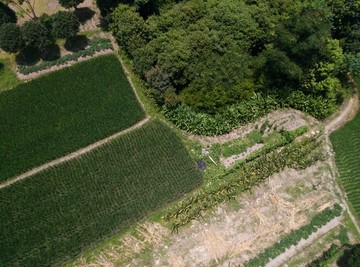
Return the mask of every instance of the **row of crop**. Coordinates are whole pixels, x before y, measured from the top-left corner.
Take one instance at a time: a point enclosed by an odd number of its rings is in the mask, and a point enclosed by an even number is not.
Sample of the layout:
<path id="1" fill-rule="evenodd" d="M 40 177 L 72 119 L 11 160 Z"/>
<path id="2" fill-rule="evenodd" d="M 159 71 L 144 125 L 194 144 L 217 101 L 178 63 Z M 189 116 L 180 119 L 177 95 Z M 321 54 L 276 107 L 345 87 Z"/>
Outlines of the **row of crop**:
<path id="1" fill-rule="evenodd" d="M 298 142 L 293 142 L 284 146 L 280 149 L 275 149 L 270 152 L 262 154 L 246 164 L 236 166 L 238 171 L 229 171 L 218 177 L 218 182 L 194 194 L 181 202 L 164 216 L 164 220 L 172 222 L 173 231 L 177 231 L 178 228 L 189 223 L 191 220 L 201 218 L 202 212 L 212 208 L 219 204 L 234 198 L 238 194 L 245 191 L 251 190 L 253 186 L 260 184 L 265 179 L 274 173 L 278 172 L 287 167 L 295 167 L 302 168 L 310 165 L 320 158 L 312 154 L 319 145 L 319 137 L 323 135 L 319 134 L 304 138 Z"/>
<path id="2" fill-rule="evenodd" d="M 14 89 L 2 93 L 0 100 L 0 152 L 0 181 L 5 180 L 43 163 L 65 155 L 131 126 L 143 118 L 145 114 L 136 98 L 116 56 L 112 54 L 97 57 L 74 65 L 19 85 Z"/>
<path id="3" fill-rule="evenodd" d="M 310 223 L 296 230 L 293 230 L 288 234 L 284 236 L 276 243 L 272 246 L 266 249 L 254 258 L 244 263 L 244 267 L 255 267 L 264 266 L 272 259 L 274 259 L 281 254 L 287 249 L 294 245 L 298 244 L 302 239 L 306 239 L 313 233 L 329 222 L 333 219 L 341 215 L 342 209 L 340 205 L 337 202 L 332 208 L 328 208 L 317 214 L 313 218 Z"/>
<path id="4" fill-rule="evenodd" d="M 242 160 L 237 161 L 232 167 L 225 170 L 223 176 L 225 176 L 232 173 L 236 171 L 240 168 L 244 166 L 244 164 L 252 161 L 265 154 L 269 153 L 274 150 L 281 147 L 286 145 L 289 144 L 295 140 L 295 138 L 303 134 L 308 131 L 309 128 L 306 126 L 302 126 L 292 131 L 281 131 L 281 134 L 282 138 L 279 138 L 271 143 L 268 143 L 258 150 L 255 151 L 249 155 L 249 156 Z M 319 132 L 317 136 L 321 136 L 322 132 Z"/>
<path id="5" fill-rule="evenodd" d="M 75 61 L 82 57 L 91 56 L 98 52 L 105 50 L 113 49 L 110 39 L 104 38 L 100 38 L 96 37 L 89 40 L 89 45 L 86 49 L 63 56 L 58 59 L 51 61 L 45 61 L 39 64 L 32 66 L 28 66 L 18 65 L 18 71 L 22 74 L 26 75 L 35 72 L 41 71 L 49 68 L 54 66 L 58 66 L 66 64 L 71 61 Z"/>
<path id="6" fill-rule="evenodd" d="M 178 137 L 171 129 L 156 119 L 147 123 L 140 128 L 126 134 L 90 152 L 79 158 L 46 170 L 22 182 L 0 190 L 0 266 L 57 266 L 103 239 L 136 224 L 143 217 L 201 185 L 202 179 L 201 174 Z"/>

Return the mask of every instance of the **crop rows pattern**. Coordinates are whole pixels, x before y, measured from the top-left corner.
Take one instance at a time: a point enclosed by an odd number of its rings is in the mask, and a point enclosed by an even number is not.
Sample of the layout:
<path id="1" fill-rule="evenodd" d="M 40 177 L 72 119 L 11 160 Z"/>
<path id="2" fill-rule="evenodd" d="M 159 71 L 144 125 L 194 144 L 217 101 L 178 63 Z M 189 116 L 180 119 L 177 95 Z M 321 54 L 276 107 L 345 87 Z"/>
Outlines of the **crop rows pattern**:
<path id="1" fill-rule="evenodd" d="M 175 133 L 159 121 L 151 121 L 143 126 L 81 157 L 45 171 L 15 184 L 0 191 L 0 266 L 41 266 L 58 265 L 75 256 L 95 243 L 118 232 L 123 231 L 151 212 L 199 186 L 202 182 L 202 177 L 200 172 Z"/>
<path id="2" fill-rule="evenodd" d="M 4 180 L 21 173 L 33 167 L 54 159 L 129 127 L 143 118 L 145 114 L 121 69 L 121 65 L 115 55 L 107 55 L 85 62 L 76 64 L 72 67 L 61 70 L 20 85 L 13 89 L 0 94 L 0 181 Z"/>
<path id="3" fill-rule="evenodd" d="M 360 220 L 360 149 L 360 116 L 359 112 L 355 119 L 347 124 L 339 130 L 333 133 L 330 137 L 334 150 L 336 154 L 335 158 L 338 169 L 340 176 L 341 183 L 351 204 L 354 209 L 357 216 Z"/>

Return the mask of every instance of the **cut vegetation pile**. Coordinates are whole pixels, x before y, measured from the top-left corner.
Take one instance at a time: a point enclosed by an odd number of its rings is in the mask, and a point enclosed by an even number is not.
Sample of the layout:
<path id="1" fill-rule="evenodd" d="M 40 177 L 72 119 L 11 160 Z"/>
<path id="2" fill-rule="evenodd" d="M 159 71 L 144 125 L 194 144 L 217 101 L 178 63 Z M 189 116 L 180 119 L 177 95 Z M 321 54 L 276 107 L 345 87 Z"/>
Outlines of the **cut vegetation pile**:
<path id="1" fill-rule="evenodd" d="M 360 218 L 360 164 L 359 166 L 360 158 L 360 133 L 360 113 L 358 113 L 355 119 L 346 124 L 343 128 L 333 133 L 330 137 L 334 149 L 336 154 L 335 158 L 338 169 L 340 176 L 340 180 L 342 185 L 351 204 L 355 211 L 358 218 Z"/>
<path id="2" fill-rule="evenodd" d="M 129 127 L 144 117 L 144 112 L 137 100 L 122 70 L 119 62 L 115 55 L 108 55 L 85 62 L 77 64 L 72 67 L 58 71 L 21 85 L 12 90 L 0 93 L 0 182 L 45 162 L 54 159 Z"/>
<path id="3" fill-rule="evenodd" d="M 202 180 L 200 173 L 176 134 L 159 121 L 153 121 L 140 128 L 125 135 L 81 157 L 45 171 L 4 189 L 0 190 L 0 266 L 47 266 L 61 263 L 70 259 L 98 241 L 127 228 L 154 210 L 190 191 L 201 184 Z"/>

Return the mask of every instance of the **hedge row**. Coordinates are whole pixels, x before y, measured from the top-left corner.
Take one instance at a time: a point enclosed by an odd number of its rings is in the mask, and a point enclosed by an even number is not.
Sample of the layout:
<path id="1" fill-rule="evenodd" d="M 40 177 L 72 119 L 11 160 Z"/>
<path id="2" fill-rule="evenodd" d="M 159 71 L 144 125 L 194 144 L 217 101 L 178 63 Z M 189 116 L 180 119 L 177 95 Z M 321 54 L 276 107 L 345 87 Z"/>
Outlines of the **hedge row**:
<path id="1" fill-rule="evenodd" d="M 104 38 L 99 38 L 95 37 L 89 41 L 89 47 L 85 49 L 71 54 L 65 55 L 56 60 L 50 61 L 45 61 L 37 65 L 31 66 L 27 66 L 19 65 L 18 68 L 19 73 L 26 75 L 35 72 L 41 71 L 50 68 L 50 67 L 63 65 L 71 61 L 75 61 L 82 57 L 92 56 L 97 52 L 104 50 L 113 49 L 110 39 Z"/>
<path id="2" fill-rule="evenodd" d="M 244 263 L 244 267 L 254 267 L 265 266 L 270 260 L 275 258 L 279 255 L 285 252 L 285 250 L 289 248 L 293 245 L 297 244 L 303 239 L 307 239 L 311 234 L 315 232 L 336 217 L 340 216 L 342 212 L 341 206 L 337 202 L 332 208 L 328 208 L 324 210 L 318 214 L 314 216 L 310 223 L 296 230 L 293 230 L 288 234 L 284 236 L 276 243 L 272 246 L 266 249 L 256 257 Z"/>

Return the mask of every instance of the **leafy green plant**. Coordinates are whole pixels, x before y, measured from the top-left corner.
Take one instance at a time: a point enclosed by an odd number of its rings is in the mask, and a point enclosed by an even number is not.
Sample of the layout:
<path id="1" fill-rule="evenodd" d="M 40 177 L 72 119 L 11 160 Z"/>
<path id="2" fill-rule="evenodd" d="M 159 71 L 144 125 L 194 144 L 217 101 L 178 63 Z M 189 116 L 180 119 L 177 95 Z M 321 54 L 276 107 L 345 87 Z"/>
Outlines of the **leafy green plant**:
<path id="1" fill-rule="evenodd" d="M 309 237 L 313 233 L 336 217 L 340 216 L 342 212 L 342 209 L 340 205 L 336 203 L 332 208 L 328 208 L 317 214 L 313 217 L 310 223 L 296 230 L 292 230 L 289 234 L 285 235 L 276 243 L 272 246 L 266 249 L 254 258 L 244 263 L 244 267 L 252 267 L 265 266 L 270 260 L 275 258 L 282 253 L 291 246 L 299 243 L 301 239 L 305 239 Z M 336 250 L 337 248 L 333 246 L 332 250 Z"/>
<path id="2" fill-rule="evenodd" d="M 169 211 L 164 217 L 164 220 L 172 222 L 173 227 L 173 231 L 177 231 L 179 227 L 188 224 L 191 220 L 201 218 L 202 212 L 210 209 L 224 202 L 235 198 L 235 196 L 245 191 L 251 190 L 252 187 L 259 184 L 273 173 L 278 172 L 286 167 L 303 168 L 312 164 L 319 159 L 312 154 L 318 148 L 322 133 L 318 133 L 318 135 L 307 137 L 298 142 L 285 143 L 281 143 L 282 148 L 281 151 L 275 149 L 280 146 L 273 146 L 259 152 L 254 156 L 248 158 L 236 164 L 232 167 L 223 171 L 218 177 L 217 181 L 207 186 L 201 190 L 191 195 Z"/>

